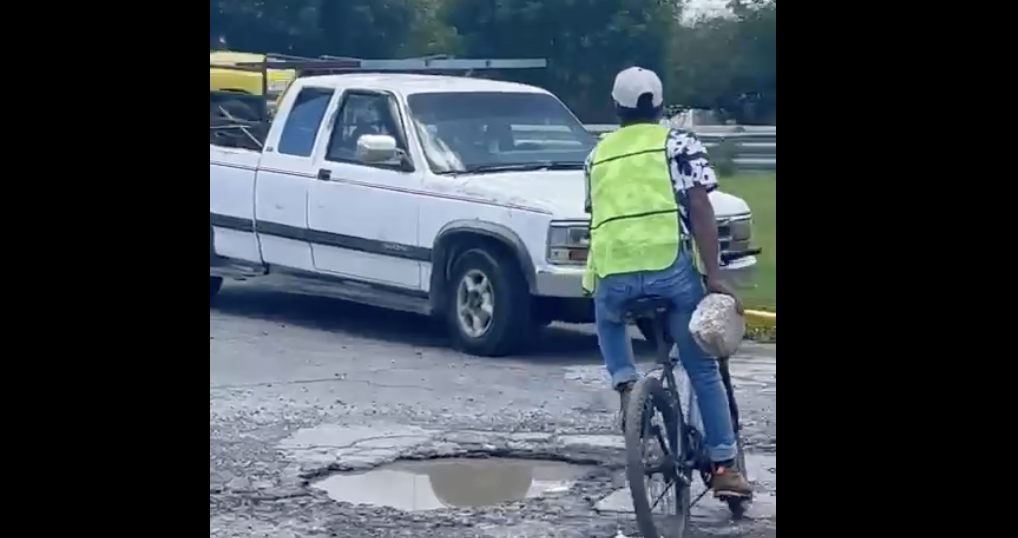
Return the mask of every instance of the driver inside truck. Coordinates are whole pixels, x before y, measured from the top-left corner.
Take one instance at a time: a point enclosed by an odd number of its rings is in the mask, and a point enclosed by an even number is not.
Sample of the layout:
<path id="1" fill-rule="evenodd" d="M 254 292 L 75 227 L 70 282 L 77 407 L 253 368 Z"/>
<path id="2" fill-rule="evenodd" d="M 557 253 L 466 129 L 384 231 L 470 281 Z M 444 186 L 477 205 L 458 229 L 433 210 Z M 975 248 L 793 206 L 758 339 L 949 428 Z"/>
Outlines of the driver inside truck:
<path id="1" fill-rule="evenodd" d="M 334 153 L 345 159 L 353 159 L 356 154 L 358 142 L 362 137 L 372 135 L 384 135 L 394 137 L 401 146 L 399 131 L 387 104 L 387 98 L 362 96 L 353 96 L 347 103 L 338 134 Z"/>
<path id="2" fill-rule="evenodd" d="M 357 118 L 356 125 L 353 138 L 355 142 L 365 135 L 382 135 L 391 136 L 398 139 L 396 125 L 388 106 L 381 106 L 389 104 L 379 99 L 376 99 L 367 103 Z"/>

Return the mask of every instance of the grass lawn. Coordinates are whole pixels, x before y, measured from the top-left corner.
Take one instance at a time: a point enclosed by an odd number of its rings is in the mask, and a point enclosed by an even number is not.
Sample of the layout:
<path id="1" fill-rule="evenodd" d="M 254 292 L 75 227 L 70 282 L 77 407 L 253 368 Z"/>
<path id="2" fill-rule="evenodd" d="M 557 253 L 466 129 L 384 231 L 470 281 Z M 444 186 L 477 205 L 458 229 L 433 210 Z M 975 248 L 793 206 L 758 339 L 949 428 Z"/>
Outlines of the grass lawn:
<path id="1" fill-rule="evenodd" d="M 777 199 L 776 173 L 746 173 L 721 179 L 721 188 L 725 192 L 745 199 L 753 211 L 755 228 L 754 240 L 755 246 L 765 249 L 757 269 L 756 289 L 743 290 L 742 296 L 748 308 L 776 312 L 777 306 L 776 290 L 777 286 L 776 267 L 777 244 L 776 237 L 777 217 L 776 213 Z"/>

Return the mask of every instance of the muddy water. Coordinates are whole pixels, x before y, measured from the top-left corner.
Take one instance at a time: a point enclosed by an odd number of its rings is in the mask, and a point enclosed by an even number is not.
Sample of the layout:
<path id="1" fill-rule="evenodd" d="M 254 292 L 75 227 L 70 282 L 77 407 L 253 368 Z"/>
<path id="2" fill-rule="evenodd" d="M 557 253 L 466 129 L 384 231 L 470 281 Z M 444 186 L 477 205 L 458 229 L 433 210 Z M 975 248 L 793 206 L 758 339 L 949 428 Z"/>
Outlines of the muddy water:
<path id="1" fill-rule="evenodd" d="M 423 462 L 401 462 L 363 474 L 337 475 L 318 483 L 316 487 L 326 492 L 336 501 L 353 504 L 387 507 L 409 512 L 428 511 L 450 508 L 478 508 L 565 492 L 586 475 L 589 469 L 560 463 L 501 459 L 464 459 Z"/>

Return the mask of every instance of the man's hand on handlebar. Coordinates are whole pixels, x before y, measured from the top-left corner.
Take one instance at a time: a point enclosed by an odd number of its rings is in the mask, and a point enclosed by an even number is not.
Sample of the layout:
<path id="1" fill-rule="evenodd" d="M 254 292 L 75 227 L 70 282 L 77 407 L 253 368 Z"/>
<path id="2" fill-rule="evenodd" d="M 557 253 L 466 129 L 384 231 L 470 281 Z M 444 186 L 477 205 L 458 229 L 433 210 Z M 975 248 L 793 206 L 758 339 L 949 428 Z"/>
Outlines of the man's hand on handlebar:
<path id="1" fill-rule="evenodd" d="M 726 295 L 733 298 L 736 302 L 736 306 L 737 312 L 741 315 L 745 315 L 745 309 L 739 297 L 731 284 L 721 275 L 707 276 L 706 283 L 707 291 L 711 294 L 715 294 Z"/>

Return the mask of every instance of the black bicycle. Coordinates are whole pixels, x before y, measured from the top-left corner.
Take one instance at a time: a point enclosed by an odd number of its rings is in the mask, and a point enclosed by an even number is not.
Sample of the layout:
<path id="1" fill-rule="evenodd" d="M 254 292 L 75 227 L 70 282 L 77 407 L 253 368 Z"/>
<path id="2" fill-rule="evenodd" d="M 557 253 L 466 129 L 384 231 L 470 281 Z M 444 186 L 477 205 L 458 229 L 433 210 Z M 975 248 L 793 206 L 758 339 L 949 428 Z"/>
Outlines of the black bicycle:
<path id="1" fill-rule="evenodd" d="M 711 490 L 715 469 L 707 450 L 703 431 L 688 422 L 683 409 L 693 406 L 692 395 L 687 395 L 687 405 L 683 405 L 670 353 L 672 345 L 668 337 L 667 320 L 673 308 L 673 301 L 660 297 L 642 297 L 631 301 L 624 307 L 627 322 L 648 328 L 653 333 L 657 360 L 661 364 L 660 376 L 650 375 L 639 381 L 634 388 L 626 415 L 626 429 L 627 475 L 640 531 L 644 538 L 683 538 L 688 530 L 692 510 Z M 742 472 L 746 472 L 746 462 L 741 433 L 741 423 L 730 371 L 730 359 L 721 359 L 719 364 L 739 445 L 738 464 Z M 721 499 L 729 505 L 735 519 L 743 519 L 753 498 L 733 497 Z M 697 499 L 692 499 L 692 486 L 697 474 L 705 484 L 706 492 Z M 664 482 L 664 492 L 651 494 L 647 484 L 659 478 Z M 760 253 L 755 251 L 727 258 L 726 263 Z"/>

